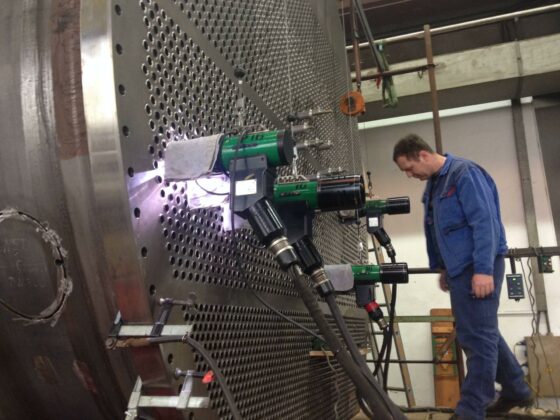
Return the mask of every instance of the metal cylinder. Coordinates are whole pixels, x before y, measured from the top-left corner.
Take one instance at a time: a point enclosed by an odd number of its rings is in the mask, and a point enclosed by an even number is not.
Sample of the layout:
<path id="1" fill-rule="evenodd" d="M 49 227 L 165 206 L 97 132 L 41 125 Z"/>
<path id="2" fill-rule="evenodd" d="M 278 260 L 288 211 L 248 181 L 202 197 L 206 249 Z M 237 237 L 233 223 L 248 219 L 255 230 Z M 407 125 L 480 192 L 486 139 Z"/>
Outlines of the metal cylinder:
<path id="1" fill-rule="evenodd" d="M 30 325 L 14 320 L 19 317 L 3 308 L 0 318 L 2 373 L 0 380 L 0 419 L 60 419 L 84 416 L 93 419 L 120 418 L 132 383 L 130 356 L 122 353 L 108 353 L 104 348 L 105 336 L 116 312 L 111 273 L 103 251 L 105 238 L 94 215 L 101 213 L 95 205 L 81 76 L 82 52 L 81 36 L 91 20 L 85 19 L 80 29 L 80 2 L 76 0 L 52 0 L 48 1 L 5 1 L 0 9 L 0 54 L 11 64 L 0 71 L 0 142 L 0 212 L 9 207 L 29 215 L 49 229 L 50 239 L 25 220 L 9 219 L 0 224 L 0 295 L 13 309 L 35 315 L 53 300 L 57 292 L 57 265 L 62 262 L 51 253 L 49 242 L 58 240 L 64 252 L 64 267 L 74 286 L 55 326 L 52 322 Z M 121 263 L 130 278 L 140 273 L 138 264 L 123 258 Z M 112 209 L 116 224 L 120 224 L 119 215 L 122 209 Z M 132 244 L 119 240 L 121 249 Z M 103 26 L 102 18 L 95 23 Z"/>
<path id="2" fill-rule="evenodd" d="M 220 167 L 224 169 L 229 169 L 230 162 L 234 157 L 241 158 L 262 155 L 266 156 L 269 167 L 274 167 L 291 164 L 294 157 L 294 150 L 295 142 L 289 130 L 282 130 L 280 131 L 269 131 L 247 134 L 240 139 L 240 135 L 227 137 L 222 141 L 219 159 Z"/>
<path id="3" fill-rule="evenodd" d="M 386 201 L 387 214 L 393 215 L 394 214 L 406 214 L 410 213 L 410 201 L 409 197 L 390 197 Z"/>
<path id="4" fill-rule="evenodd" d="M 380 278 L 382 283 L 387 284 L 395 284 L 408 283 L 408 267 L 406 263 L 393 263 L 389 264 L 380 264 Z"/>
<path id="5" fill-rule="evenodd" d="M 294 243 L 292 245 L 300 261 L 300 264 L 304 273 L 310 275 L 316 270 L 323 266 L 323 260 L 320 254 L 315 246 L 311 240 L 308 236 L 305 236 L 300 239 Z"/>
<path id="6" fill-rule="evenodd" d="M 150 345 L 109 351 L 104 344 L 118 312 L 122 321 L 148 327 L 154 324 L 161 298 L 187 299 L 197 304 L 174 305 L 167 326 L 193 325 L 193 337 L 219 360 L 244 417 L 264 418 L 272 412 L 283 418 L 325 418 L 332 413 L 332 405 L 283 404 L 310 395 L 323 395 L 331 391 L 333 375 L 308 360 L 308 336 L 260 305 L 248 289 L 231 247 L 239 245 L 239 258 L 258 295 L 264 296 L 277 307 L 308 325 L 311 319 L 294 289 L 269 253 L 251 248 L 257 242 L 250 231 L 227 232 L 223 222 L 228 215 L 220 208 L 196 209 L 189 207 L 186 184 L 162 180 L 168 142 L 232 131 L 238 119 L 250 125 L 281 129 L 289 107 L 284 75 L 272 71 L 286 56 L 272 47 L 285 32 L 268 23 L 283 19 L 283 9 L 238 0 L 211 8 L 204 2 L 136 1 L 110 0 L 5 0 L 0 9 L 0 52 L 6 64 L 0 74 L 0 300 L 1 361 L 0 419 L 69 419 L 80 417 L 96 420 L 123 418 L 133 385 L 140 376 L 143 396 L 177 395 L 181 382 L 174 378 L 174 369 L 207 371 L 207 363 L 187 346 L 149 339 Z M 318 55 L 292 65 L 292 74 L 331 104 L 336 102 L 333 92 L 344 90 L 346 78 L 332 55 L 327 37 Z M 291 22 L 299 43 L 307 45 L 325 36 L 314 12 L 305 1 L 292 3 L 294 16 L 305 18 Z M 228 405 L 216 387 L 194 383 L 194 396 L 210 396 L 213 407 L 192 410 L 196 419 L 228 418 Z M 354 248 L 333 243 L 343 232 L 334 221 L 317 222 L 325 228 L 316 238 L 335 255 L 354 257 Z M 339 378 L 343 387 L 339 407 L 341 418 L 350 418 L 358 408 L 348 378 Z M 340 139 L 331 164 L 349 167 L 349 128 L 345 125 L 336 132 Z M 230 52 L 238 49 L 247 71 L 241 87 L 235 77 Z M 278 242 L 272 249 L 285 266 L 296 260 L 287 243 Z M 191 414 L 168 408 L 144 413 L 155 418 L 175 419 Z M 341 301 L 358 335 L 366 326 L 346 301 Z M 335 119 L 326 115 L 316 126 L 318 137 L 328 137 Z M 58 300 L 61 270 L 73 289 L 62 305 Z M 53 303 L 56 315 L 45 322 L 40 312 Z M 261 378 L 283 382 L 267 390 L 262 387 Z M 225 37 L 214 28 L 219 27 L 229 34 L 239 29 L 243 36 Z M 29 325 L 14 319 L 22 315 L 41 322 Z M 306 90 L 294 91 L 294 101 L 302 104 Z M 299 169 L 308 171 L 311 165 L 302 156 Z M 336 4 L 321 9 L 336 17 Z M 27 219 L 10 214 L 27 214 L 39 223 L 42 228 Z M 285 161 L 289 161 L 290 144 L 284 143 Z M 258 334 L 249 336 L 246 326 L 253 325 Z M 300 30 L 311 22 L 317 25 L 313 31 Z M 329 79 L 329 90 L 315 83 Z M 263 353 L 271 362 L 261 364 Z M 243 101 L 244 109 L 235 109 Z"/>
<path id="7" fill-rule="evenodd" d="M 358 209 L 364 206 L 365 202 L 365 189 L 363 177 L 355 174 L 350 176 L 338 176 L 319 179 L 318 196 L 317 200 L 319 209 L 323 211 L 333 211 L 354 209 Z"/>
<path id="8" fill-rule="evenodd" d="M 259 239 L 264 245 L 269 246 L 273 240 L 286 236 L 286 230 L 278 214 L 267 199 L 261 199 L 252 206 L 247 209 L 247 218 L 251 226 Z"/>

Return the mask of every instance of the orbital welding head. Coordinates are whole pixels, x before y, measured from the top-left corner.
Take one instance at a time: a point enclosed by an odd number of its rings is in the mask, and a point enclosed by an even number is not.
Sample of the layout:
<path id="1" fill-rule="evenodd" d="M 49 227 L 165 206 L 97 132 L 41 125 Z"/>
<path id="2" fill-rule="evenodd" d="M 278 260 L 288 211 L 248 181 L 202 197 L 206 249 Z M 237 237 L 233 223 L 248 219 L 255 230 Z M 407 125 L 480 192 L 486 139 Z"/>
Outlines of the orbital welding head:
<path id="1" fill-rule="evenodd" d="M 261 155 L 266 157 L 268 167 L 274 167 L 292 164 L 294 153 L 295 142 L 289 130 L 282 130 L 280 131 L 266 131 L 226 137 L 224 136 L 221 141 L 219 154 L 215 169 L 221 172 L 229 169 L 230 163 L 234 158 L 241 159 Z"/>
<path id="2" fill-rule="evenodd" d="M 333 211 L 355 209 L 363 207 L 365 203 L 365 190 L 363 178 L 358 175 L 352 175 L 348 176 L 331 176 L 308 180 L 275 184 L 274 189 L 274 203 L 280 205 L 292 203 L 303 202 L 306 204 L 308 210 Z"/>
<path id="3" fill-rule="evenodd" d="M 262 156 L 266 168 L 272 168 L 283 165 L 289 165 L 293 161 L 295 142 L 289 130 L 280 131 L 266 131 L 232 136 L 220 134 L 190 139 L 182 139 L 168 143 L 166 151 L 165 168 L 165 180 L 170 181 L 184 181 L 193 180 L 214 175 L 218 173 L 228 173 L 230 164 L 233 160 L 249 159 L 253 157 Z"/>

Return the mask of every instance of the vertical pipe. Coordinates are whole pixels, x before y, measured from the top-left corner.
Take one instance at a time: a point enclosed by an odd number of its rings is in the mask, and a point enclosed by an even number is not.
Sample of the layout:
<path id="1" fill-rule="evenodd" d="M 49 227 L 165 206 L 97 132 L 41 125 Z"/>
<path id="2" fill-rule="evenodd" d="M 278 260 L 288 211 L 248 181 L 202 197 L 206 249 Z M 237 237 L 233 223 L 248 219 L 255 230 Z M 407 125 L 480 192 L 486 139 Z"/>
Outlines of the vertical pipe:
<path id="1" fill-rule="evenodd" d="M 429 25 L 424 25 L 424 37 L 429 79 L 430 88 L 434 130 L 434 134 L 437 153 L 442 154 L 443 152 L 442 146 L 441 131 L 437 90 L 435 75 L 435 69 L 433 61 L 433 55 L 431 34 Z"/>
<path id="2" fill-rule="evenodd" d="M 361 92 L 361 66 L 360 59 L 359 44 L 357 34 L 357 26 L 356 15 L 353 1 L 350 5 L 351 15 L 351 20 L 350 18 L 351 25 L 351 30 L 352 38 L 354 49 L 354 64 L 355 70 L 356 88 L 358 92 Z"/>
<path id="3" fill-rule="evenodd" d="M 529 161 L 521 103 L 519 99 L 512 99 L 512 112 L 515 144 L 518 163 L 518 167 L 521 180 L 521 189 L 523 202 L 525 221 L 527 231 L 529 247 L 533 248 L 538 246 L 539 241 L 535 208 L 530 170 Z M 536 306 L 539 322 L 541 313 L 544 313 L 548 332 L 550 332 L 547 304 L 543 275 L 538 270 L 538 265 L 535 258 L 530 258 L 531 269 L 535 287 L 535 292 Z M 537 331 L 541 323 L 537 322 Z"/>

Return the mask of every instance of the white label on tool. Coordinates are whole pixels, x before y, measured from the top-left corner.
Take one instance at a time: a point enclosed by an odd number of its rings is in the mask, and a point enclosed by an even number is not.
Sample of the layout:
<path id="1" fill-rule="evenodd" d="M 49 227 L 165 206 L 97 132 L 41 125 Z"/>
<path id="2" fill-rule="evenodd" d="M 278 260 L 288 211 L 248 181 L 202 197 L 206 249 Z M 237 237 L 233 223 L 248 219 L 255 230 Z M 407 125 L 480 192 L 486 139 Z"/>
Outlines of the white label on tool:
<path id="1" fill-rule="evenodd" d="M 378 227 L 379 223 L 377 222 L 379 221 L 377 217 L 370 217 L 372 218 L 368 218 L 368 223 L 369 227 Z"/>
<path id="2" fill-rule="evenodd" d="M 235 196 L 239 196 L 252 195 L 257 193 L 257 181 L 253 179 L 254 180 L 249 180 L 237 181 L 235 187 L 236 191 L 235 192 Z"/>

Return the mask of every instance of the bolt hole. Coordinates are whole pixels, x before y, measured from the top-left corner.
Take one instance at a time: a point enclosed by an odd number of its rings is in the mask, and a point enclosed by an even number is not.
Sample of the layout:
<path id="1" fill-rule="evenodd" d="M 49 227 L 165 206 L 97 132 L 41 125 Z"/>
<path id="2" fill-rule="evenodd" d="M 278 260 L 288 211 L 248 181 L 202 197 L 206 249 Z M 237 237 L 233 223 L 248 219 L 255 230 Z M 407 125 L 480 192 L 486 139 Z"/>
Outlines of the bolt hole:
<path id="1" fill-rule="evenodd" d="M 117 53 L 117 54 L 122 55 L 123 51 L 123 48 L 121 44 L 117 44 L 115 45 L 115 49 Z"/>
<path id="2" fill-rule="evenodd" d="M 122 10 L 121 6 L 117 4 L 118 5 L 115 5 L 114 9 L 116 14 L 120 16 L 122 14 Z"/>
<path id="3" fill-rule="evenodd" d="M 149 289 L 149 293 L 152 297 L 153 296 L 156 294 L 156 289 L 155 285 L 150 285 Z"/>
<path id="4" fill-rule="evenodd" d="M 146 256 L 147 258 L 148 249 L 146 247 L 142 247 L 141 250 L 141 256 L 145 258 Z"/>
<path id="5" fill-rule="evenodd" d="M 122 128 L 122 132 L 125 137 L 128 137 L 130 134 L 130 130 L 128 126 L 123 126 Z"/>
<path id="6" fill-rule="evenodd" d="M 133 177 L 134 175 L 134 169 L 131 167 L 130 166 L 127 170 L 127 172 L 129 176 L 129 177 Z"/>
<path id="7" fill-rule="evenodd" d="M 123 86 L 125 85 L 120 84 L 119 83 L 118 90 L 121 95 L 125 95 L 126 91 L 125 87 Z"/>
<path id="8" fill-rule="evenodd" d="M 141 214 L 141 212 L 140 208 L 135 208 L 134 210 L 134 214 L 135 218 L 139 218 Z"/>

